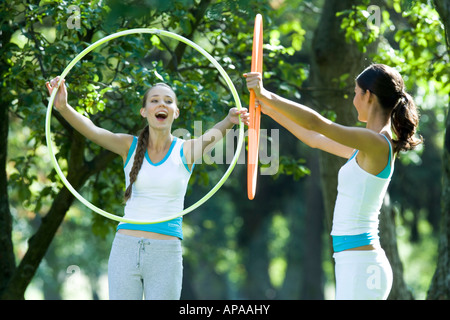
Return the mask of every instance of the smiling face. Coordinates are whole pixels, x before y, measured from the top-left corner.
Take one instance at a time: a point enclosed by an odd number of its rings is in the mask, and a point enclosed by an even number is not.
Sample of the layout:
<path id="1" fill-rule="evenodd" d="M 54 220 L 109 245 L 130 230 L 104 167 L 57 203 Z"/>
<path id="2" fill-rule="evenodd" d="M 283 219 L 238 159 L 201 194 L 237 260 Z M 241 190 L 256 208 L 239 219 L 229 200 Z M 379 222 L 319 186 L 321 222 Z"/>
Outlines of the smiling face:
<path id="1" fill-rule="evenodd" d="M 164 128 L 168 127 L 170 128 L 173 122 L 179 115 L 179 110 L 177 106 L 177 100 L 174 92 L 168 86 L 156 85 L 145 94 L 144 99 L 143 108 L 141 108 L 141 115 L 146 118 L 151 127 L 160 128 Z"/>

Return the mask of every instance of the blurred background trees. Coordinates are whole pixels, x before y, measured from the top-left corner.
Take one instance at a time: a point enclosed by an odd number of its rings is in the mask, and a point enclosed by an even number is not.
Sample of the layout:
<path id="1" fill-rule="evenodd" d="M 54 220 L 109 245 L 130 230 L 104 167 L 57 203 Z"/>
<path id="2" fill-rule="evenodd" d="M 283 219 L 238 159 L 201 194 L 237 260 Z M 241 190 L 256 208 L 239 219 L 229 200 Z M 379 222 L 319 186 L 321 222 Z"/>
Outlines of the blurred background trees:
<path id="1" fill-rule="evenodd" d="M 355 76 L 372 62 L 390 64 L 400 71 L 422 114 L 419 131 L 426 141 L 420 150 L 400 155 L 382 214 L 381 233 L 383 244 L 393 265 L 396 278 L 390 299 L 425 299 L 436 269 L 436 279 L 448 279 L 448 267 L 442 258 L 437 270 L 438 257 L 448 253 L 448 231 L 440 221 L 448 221 L 448 149 L 444 143 L 450 92 L 448 42 L 444 28 L 448 23 L 448 15 L 436 10 L 433 1 L 388 0 L 384 1 L 233 0 L 135 1 L 10 1 L 1 3 L 1 117 L 0 262 L 0 294 L 4 298 L 51 299 L 107 299 L 105 288 L 107 261 L 116 223 L 87 210 L 66 190 L 53 169 L 47 154 L 44 127 L 48 98 L 44 82 L 62 72 L 67 64 L 88 45 L 107 35 L 121 30 L 140 27 L 165 29 L 192 39 L 215 57 L 231 77 L 245 107 L 249 96 L 242 74 L 249 71 L 254 17 L 258 12 L 264 16 L 264 67 L 265 85 L 282 95 L 311 106 L 333 120 L 346 125 L 357 125 L 352 101 Z M 255 201 L 247 200 L 245 154 L 223 187 L 204 205 L 184 217 L 184 270 L 183 299 L 334 299 L 334 278 L 330 242 L 331 215 L 336 192 L 336 179 L 341 160 L 307 147 L 269 118 L 263 116 L 262 123 L 271 163 L 262 164 Z M 181 117 L 174 123 L 174 129 L 185 129 L 195 136 L 199 120 L 203 131 L 224 117 L 234 102 L 228 88 L 213 66 L 196 51 L 175 41 L 154 35 L 136 35 L 115 39 L 95 50 L 76 65 L 67 77 L 70 104 L 89 117 L 97 124 L 115 132 L 137 133 L 144 125 L 138 114 L 143 93 L 153 83 L 163 80 L 175 88 L 180 102 Z M 73 186 L 92 202 L 107 211 L 121 215 L 124 184 L 122 164 L 119 158 L 87 141 L 71 129 L 57 113 L 53 112 L 52 130 L 59 162 Z M 207 158 L 195 168 L 186 198 L 186 207 L 197 201 L 216 184 L 227 168 L 227 164 L 207 164 Z M 442 292 L 446 282 L 436 280 L 428 297 L 448 299 Z M 233 139 L 230 135 L 222 145 L 224 156 Z M 276 174 L 265 174 L 272 164 L 279 169 Z"/>

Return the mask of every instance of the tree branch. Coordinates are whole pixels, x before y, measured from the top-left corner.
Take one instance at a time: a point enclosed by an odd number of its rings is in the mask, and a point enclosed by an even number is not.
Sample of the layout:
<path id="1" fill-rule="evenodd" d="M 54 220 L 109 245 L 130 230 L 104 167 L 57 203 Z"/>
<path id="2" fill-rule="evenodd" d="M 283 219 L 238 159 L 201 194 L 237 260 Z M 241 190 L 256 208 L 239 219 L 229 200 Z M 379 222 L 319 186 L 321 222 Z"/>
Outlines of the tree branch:
<path id="1" fill-rule="evenodd" d="M 190 11 L 195 20 L 192 25 L 191 32 L 185 35 L 186 39 L 192 40 L 194 34 L 200 23 L 205 15 L 207 9 L 211 3 L 211 0 L 202 0 L 199 5 L 192 9 Z M 181 61 L 187 46 L 184 42 L 179 42 L 175 50 L 174 49 L 175 54 L 170 61 L 167 66 L 169 70 L 173 71 L 177 70 L 178 63 Z"/>

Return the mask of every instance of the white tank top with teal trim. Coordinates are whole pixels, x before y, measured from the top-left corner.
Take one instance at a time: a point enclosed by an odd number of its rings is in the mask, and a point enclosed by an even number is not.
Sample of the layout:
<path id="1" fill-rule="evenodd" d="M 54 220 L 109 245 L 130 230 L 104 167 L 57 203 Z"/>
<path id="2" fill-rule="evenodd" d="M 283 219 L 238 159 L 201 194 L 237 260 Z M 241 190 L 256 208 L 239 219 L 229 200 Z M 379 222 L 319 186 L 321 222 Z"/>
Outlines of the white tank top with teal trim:
<path id="1" fill-rule="evenodd" d="M 171 146 L 164 159 L 157 163 L 153 163 L 146 152 L 141 168 L 132 187 L 132 193 L 125 206 L 124 213 L 124 218 L 142 221 L 158 220 L 162 221 L 179 213 L 184 209 L 184 200 L 187 187 L 192 171 L 193 167 L 189 170 L 184 157 L 183 148 L 184 140 L 174 137 Z M 117 229 L 131 229 L 157 232 L 181 237 L 181 218 L 168 223 L 156 224 L 130 224 L 121 222 Z M 127 188 L 130 182 L 129 174 L 133 165 L 137 143 L 137 137 L 134 137 L 124 168 Z M 170 226 L 178 230 L 170 231 Z"/>
<path id="2" fill-rule="evenodd" d="M 356 158 L 357 151 L 347 163 L 339 169 L 338 180 L 338 193 L 335 206 L 333 218 L 333 224 L 331 234 L 333 236 L 370 234 L 378 236 L 379 216 L 380 210 L 393 172 L 392 149 L 389 140 L 383 135 L 389 143 L 389 159 L 386 167 L 379 175 L 372 175 L 361 168 L 358 164 Z"/>

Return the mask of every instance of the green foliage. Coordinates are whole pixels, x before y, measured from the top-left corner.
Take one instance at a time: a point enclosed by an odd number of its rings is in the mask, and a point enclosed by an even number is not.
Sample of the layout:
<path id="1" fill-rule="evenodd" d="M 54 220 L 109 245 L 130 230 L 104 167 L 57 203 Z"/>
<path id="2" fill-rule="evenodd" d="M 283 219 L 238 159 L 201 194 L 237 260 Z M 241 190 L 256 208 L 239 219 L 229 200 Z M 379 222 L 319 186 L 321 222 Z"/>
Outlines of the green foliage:
<path id="1" fill-rule="evenodd" d="M 341 12 L 337 13 L 337 16 L 344 16 L 342 19 L 341 28 L 345 30 L 345 37 L 348 42 L 354 41 L 358 46 L 358 47 L 362 52 L 366 52 L 367 46 L 375 41 L 380 34 L 380 30 L 378 26 L 370 28 L 367 25 L 367 19 L 370 14 L 367 10 L 367 5 L 359 5 L 357 6 L 353 6 L 352 10 L 348 10 Z"/>
<path id="2" fill-rule="evenodd" d="M 242 104 L 246 106 L 248 94 L 242 74 L 249 70 L 254 17 L 258 12 L 264 16 L 264 69 L 265 85 L 283 96 L 302 101 L 313 88 L 308 87 L 311 39 L 324 1 L 295 0 L 291 1 L 235 0 L 133 1 L 105 0 L 85 1 L 42 0 L 38 2 L 11 0 L 0 3 L 3 35 L 12 33 L 11 42 L 2 44 L 0 51 L 7 66 L 2 76 L 1 95 L 3 101 L 10 101 L 11 127 L 8 170 L 11 205 L 14 209 L 16 254 L 20 258 L 26 249 L 26 241 L 34 232 L 33 221 L 38 221 L 48 212 L 53 200 L 63 187 L 46 154 L 44 124 L 48 99 L 44 83 L 62 72 L 69 62 L 88 45 L 113 32 L 138 27 L 162 28 L 189 37 L 213 55 L 230 75 L 240 95 Z M 429 230 L 437 225 L 435 204 L 439 202 L 438 188 L 429 187 L 430 194 L 416 194 L 425 185 L 434 186 L 441 173 L 439 158 L 442 148 L 444 116 L 450 90 L 448 52 L 445 46 L 443 27 L 437 14 L 427 1 L 389 1 L 381 8 L 379 28 L 368 27 L 367 20 L 374 13 L 369 10 L 370 1 L 366 0 L 347 11 L 337 13 L 342 19 L 341 26 L 348 42 L 356 41 L 361 51 L 367 53 L 370 45 L 378 44 L 378 49 L 368 60 L 392 65 L 400 70 L 422 113 L 420 132 L 426 139 L 425 148 L 404 156 L 396 164 L 396 175 L 390 190 L 393 201 L 406 218 L 401 219 L 402 227 L 413 230 L 418 223 L 420 237 L 410 244 L 411 231 L 401 233 L 400 251 L 406 249 L 405 259 L 417 265 L 413 250 L 433 251 L 436 232 Z M 294 241 L 309 242 L 303 232 L 293 228 L 305 221 L 298 208 L 305 206 L 308 185 L 303 182 L 311 172 L 302 152 L 289 134 L 281 129 L 279 171 L 263 182 L 274 185 L 269 196 L 248 204 L 245 197 L 245 168 L 240 164 L 219 193 L 210 201 L 185 219 L 185 259 L 193 290 L 192 297 L 215 298 L 242 298 L 241 289 L 258 283 L 249 284 L 245 281 L 253 271 L 246 268 L 250 234 L 262 243 L 255 254 L 260 258 L 268 251 L 267 272 L 274 289 L 281 292 L 287 280 L 287 269 L 293 265 L 288 249 L 302 250 Z M 144 92 L 155 82 L 168 82 L 176 90 L 181 114 L 173 126 L 195 134 L 195 121 L 201 121 L 203 131 L 224 117 L 234 102 L 228 88 L 215 69 L 202 55 L 188 47 L 181 51 L 178 42 L 155 35 L 133 35 L 119 38 L 109 42 L 89 54 L 73 68 L 67 78 L 70 104 L 100 126 L 115 132 L 137 133 L 145 125 L 138 113 Z M 87 275 L 98 277 L 91 262 L 104 263 L 110 245 L 109 241 L 116 224 L 75 204 L 71 209 L 37 277 L 47 284 L 56 278 L 65 280 L 68 265 L 79 264 Z M 91 176 L 80 191 L 89 201 L 110 212 L 122 215 L 124 183 L 121 158 L 116 158 L 107 168 Z M 186 204 L 204 195 L 225 170 L 227 165 L 203 165 L 197 165 L 190 183 Z M 72 132 L 54 110 L 52 128 L 59 162 L 65 173 L 70 169 Z M 87 166 L 103 150 L 86 140 L 80 164 Z M 79 29 L 67 22 L 77 17 L 77 11 L 69 10 L 71 5 L 79 9 Z M 412 284 L 419 292 L 425 290 L 424 277 Z M 335 79 L 338 88 L 350 75 L 345 73 Z M 323 112 L 328 118 L 336 120 L 336 113 L 331 109 Z M 409 218 L 419 211 L 420 221 Z M 405 190 L 405 185 L 414 186 L 413 191 Z M 431 261 L 433 257 L 427 254 L 424 260 Z M 253 207 L 265 209 L 253 213 Z M 412 272 L 406 267 L 408 278 Z"/>
<path id="3" fill-rule="evenodd" d="M 280 156 L 278 172 L 274 175 L 274 179 L 277 179 L 281 175 L 292 175 L 294 180 L 297 181 L 301 178 L 305 176 L 310 174 L 310 170 L 304 165 L 306 161 L 303 159 L 294 159 L 290 157 L 284 156 Z"/>
<path id="4" fill-rule="evenodd" d="M 174 126 L 193 132 L 195 119 L 205 121 L 204 130 L 212 123 L 221 119 L 234 104 L 227 87 L 215 68 L 198 52 L 188 47 L 180 62 L 175 55 L 178 42 L 156 36 L 137 35 L 120 38 L 109 42 L 83 58 L 71 71 L 67 77 L 69 103 L 100 126 L 115 132 L 135 133 L 144 125 L 137 113 L 144 91 L 161 79 L 173 86 L 177 93 L 182 115 Z M 120 1 L 93 1 L 88 4 L 81 1 L 42 1 L 38 4 L 24 4 L 18 1 L 5 4 L 20 23 L 7 52 L 11 57 L 9 70 L 4 76 L 3 86 L 8 87 L 6 99 L 13 101 L 12 111 L 23 118 L 23 126 L 30 127 L 36 148 L 44 143 L 43 126 L 46 110 L 46 95 L 44 82 L 61 73 L 70 60 L 89 44 L 114 30 L 136 27 L 153 27 L 172 30 L 181 34 L 190 34 L 194 20 L 204 18 L 192 16 L 198 1 L 177 1 L 173 7 L 170 2 L 152 1 L 141 3 L 132 1 L 126 4 Z M 242 75 L 232 70 L 245 70 L 245 65 L 235 66 L 227 54 L 234 45 L 232 32 L 225 33 L 224 16 L 232 22 L 226 26 L 236 31 L 236 26 L 247 26 L 246 34 L 240 41 L 249 43 L 252 25 L 246 24 L 254 14 L 257 3 L 248 4 L 242 1 L 216 2 L 209 9 L 195 38 L 201 41 L 230 73 L 233 79 Z M 34 178 L 26 172 L 34 166 L 32 154 L 29 158 L 19 157 L 15 159 L 17 169 L 24 168 L 19 175 L 11 176 L 23 200 L 29 199 L 29 188 Z M 57 157 L 65 168 L 64 159 L 68 159 L 70 150 L 67 136 L 59 124 L 54 123 L 53 127 L 55 142 L 59 149 Z M 114 194 L 119 195 L 123 187 L 121 165 L 116 165 L 107 169 L 103 177 L 116 182 L 108 184 Z M 68 19 L 78 11 L 70 11 L 69 6 L 76 6 L 80 13 L 80 28 L 69 28 Z M 88 143 L 85 155 L 87 161 L 100 152 L 98 147 Z M 121 197 L 110 197 L 118 200 L 104 203 L 106 210 L 111 210 L 119 204 Z M 101 186 L 103 178 L 97 177 L 94 186 Z M 248 46 L 241 46 L 243 55 L 248 55 Z M 94 198 L 101 198 L 95 194 L 101 189 L 93 189 Z M 201 168 L 195 174 L 205 176 Z M 44 192 L 40 195 L 47 198 L 50 193 Z M 230 13 L 236 10 L 237 16 Z M 50 178 L 55 178 L 52 172 Z"/>
<path id="5" fill-rule="evenodd" d="M 48 99 L 44 83 L 61 73 L 71 60 L 88 45 L 112 32 L 137 27 L 148 27 L 166 29 L 191 38 L 211 53 L 227 71 L 235 83 L 245 104 L 248 94 L 242 80 L 242 73 L 249 68 L 254 16 L 258 13 L 266 14 L 269 8 L 265 1 L 215 1 L 207 6 L 204 14 L 196 15 L 206 1 L 178 1 L 172 5 L 170 1 L 90 1 L 42 1 L 38 3 L 23 3 L 17 0 L 1 4 L 2 10 L 10 12 L 5 18 L 6 26 L 12 30 L 13 38 L 1 49 L 8 57 L 9 69 L 3 74 L 2 97 L 11 102 L 15 134 L 21 125 L 29 131 L 19 139 L 13 140 L 16 145 L 31 144 L 26 155 L 21 151 L 12 152 L 10 182 L 13 206 L 19 208 L 15 212 L 17 221 L 30 215 L 38 219 L 49 210 L 56 195 L 63 186 L 52 169 L 48 158 L 40 155 L 45 152 L 44 124 Z M 224 117 L 234 102 L 226 84 L 206 58 L 188 46 L 182 52 L 178 42 L 160 36 L 134 35 L 119 38 L 104 44 L 83 58 L 66 77 L 70 104 L 100 127 L 116 132 L 137 133 L 144 125 L 138 113 L 144 92 L 154 83 L 164 81 L 174 88 L 180 102 L 181 115 L 174 124 L 174 129 L 183 128 L 194 134 L 194 121 L 201 121 L 203 131 Z M 121 161 L 118 157 L 105 169 L 90 177 L 80 192 L 85 198 L 106 211 L 121 215 L 123 210 L 123 197 L 124 181 Z M 57 111 L 53 111 L 52 129 L 54 142 L 57 147 L 57 158 L 65 175 L 70 170 L 72 138 L 72 131 L 58 116 Z M 115 228 L 115 223 L 85 210 L 77 213 L 91 218 L 93 234 L 106 238 Z M 198 166 L 189 184 L 209 187 L 217 177 L 207 166 Z M 81 165 L 88 166 L 102 150 L 97 146 L 86 140 Z M 293 53 L 280 45 L 266 49 L 267 63 L 272 64 L 282 55 Z M 298 35 L 293 37 L 295 48 L 300 49 L 301 31 L 297 22 L 290 26 Z M 220 262 L 217 267 L 222 273 L 231 269 Z M 224 250 L 224 258 L 218 257 L 218 261 L 226 261 L 230 250 Z"/>

